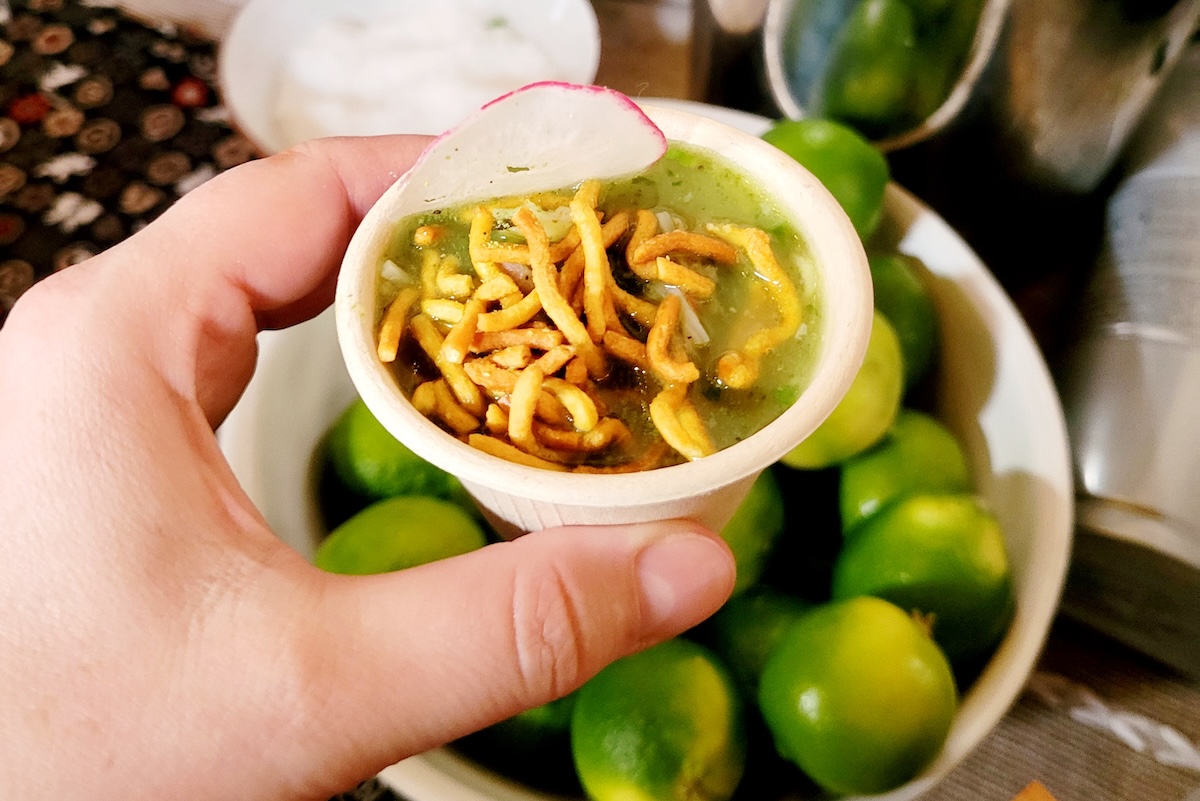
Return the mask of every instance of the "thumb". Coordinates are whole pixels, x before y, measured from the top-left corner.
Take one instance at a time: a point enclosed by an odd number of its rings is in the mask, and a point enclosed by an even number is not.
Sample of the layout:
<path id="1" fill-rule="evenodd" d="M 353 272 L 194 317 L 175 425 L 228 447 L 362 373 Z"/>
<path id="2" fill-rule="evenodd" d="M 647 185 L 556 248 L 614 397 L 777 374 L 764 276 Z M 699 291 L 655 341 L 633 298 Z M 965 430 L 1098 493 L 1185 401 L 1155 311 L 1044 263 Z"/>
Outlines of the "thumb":
<path id="1" fill-rule="evenodd" d="M 567 528 L 541 531 L 457 557 L 392 574 L 368 577 L 330 576 L 321 612 L 330 647 L 343 656 L 326 674 L 328 701 L 307 740 L 317 753 L 308 754 L 308 767 L 324 762 L 325 777 L 340 776 L 350 784 L 403 757 L 443 743 L 574 690 L 611 661 L 686 630 L 715 612 L 730 594 L 736 577 L 733 556 L 720 538 L 691 521 L 666 521 L 627 527 Z"/>

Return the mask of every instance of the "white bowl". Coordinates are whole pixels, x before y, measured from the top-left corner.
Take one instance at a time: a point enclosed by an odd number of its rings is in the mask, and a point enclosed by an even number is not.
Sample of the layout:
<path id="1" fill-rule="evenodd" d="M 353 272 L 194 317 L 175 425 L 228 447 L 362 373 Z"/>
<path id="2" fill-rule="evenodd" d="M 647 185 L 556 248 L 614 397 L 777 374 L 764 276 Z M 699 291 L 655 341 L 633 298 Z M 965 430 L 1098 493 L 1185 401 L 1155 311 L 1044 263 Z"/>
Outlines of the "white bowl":
<path id="1" fill-rule="evenodd" d="M 1059 399 L 1041 353 L 1013 304 L 981 261 L 943 219 L 895 184 L 887 191 L 884 222 L 877 241 L 922 259 L 941 321 L 942 341 L 938 415 L 964 442 L 978 489 L 1003 525 L 1013 573 L 1016 611 L 1012 626 L 989 664 L 967 692 L 941 755 L 920 777 L 884 797 L 890 801 L 905 801 L 919 797 L 968 756 L 997 724 L 1017 698 L 1035 664 L 1057 609 L 1070 555 L 1074 498 L 1066 431 Z M 242 485 L 276 532 L 301 553 L 309 554 L 323 535 L 315 501 L 312 453 L 322 434 L 355 395 L 337 345 L 331 313 L 294 328 L 260 335 L 260 363 L 247 391 L 219 432 L 223 449 Z M 533 801 L 547 798 L 499 777 L 446 748 L 405 760 L 381 773 L 384 782 L 412 801 Z M 769 122 L 752 115 L 688 103 L 679 105 L 706 113 L 756 134 Z"/>
<path id="2" fill-rule="evenodd" d="M 396 133 L 438 134 L 489 99 L 539 79 L 589 84 L 596 75 L 600 54 L 600 33 L 595 13 L 589 0 L 354 0 L 348 3 L 325 0 L 251 0 L 238 12 L 219 50 L 219 84 L 236 126 L 265 152 L 273 154 L 314 136 Z M 507 37 L 487 39 L 486 62 L 459 73 L 461 80 L 446 82 L 452 68 L 434 70 L 430 58 L 408 58 L 420 40 L 410 39 L 405 46 L 338 49 L 334 58 L 322 46 L 344 41 L 330 25 L 341 23 L 363 25 L 357 36 L 388 40 L 392 33 L 441 27 L 429 14 L 457 20 L 454 28 L 482 31 L 503 29 Z M 303 78 L 287 66 L 299 47 L 305 52 Z M 459 64 L 470 52 L 457 52 L 453 36 L 438 51 L 452 54 Z M 412 24 L 392 25 L 408 18 Z"/>

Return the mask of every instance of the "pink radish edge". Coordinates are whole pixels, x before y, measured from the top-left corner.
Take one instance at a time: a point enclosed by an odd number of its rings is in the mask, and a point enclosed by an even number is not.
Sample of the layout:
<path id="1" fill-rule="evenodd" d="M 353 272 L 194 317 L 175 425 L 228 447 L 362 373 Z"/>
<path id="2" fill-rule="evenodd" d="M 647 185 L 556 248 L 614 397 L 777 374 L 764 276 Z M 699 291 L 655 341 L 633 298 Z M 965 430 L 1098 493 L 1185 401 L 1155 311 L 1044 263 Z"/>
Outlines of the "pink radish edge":
<path id="1" fill-rule="evenodd" d="M 610 179 L 636 174 L 660 159 L 667 149 L 667 138 L 639 106 L 624 94 L 604 87 L 545 81 L 524 86 L 488 102 L 461 123 L 432 140 L 410 169 L 396 183 L 390 217 L 395 219 L 435 208 L 495 197 L 526 194 L 569 186 L 588 178 Z M 546 114 L 537 113 L 543 104 Z"/>
<path id="2" fill-rule="evenodd" d="M 517 94 L 545 87 L 551 87 L 573 92 L 579 92 L 605 96 L 609 99 L 617 101 L 636 116 L 660 138 L 664 151 L 667 145 L 666 137 L 658 127 L 642 110 L 633 100 L 626 95 L 610 88 L 591 84 L 576 84 L 560 81 L 539 81 L 524 86 L 502 95 L 484 104 L 480 110 L 486 109 Z"/>

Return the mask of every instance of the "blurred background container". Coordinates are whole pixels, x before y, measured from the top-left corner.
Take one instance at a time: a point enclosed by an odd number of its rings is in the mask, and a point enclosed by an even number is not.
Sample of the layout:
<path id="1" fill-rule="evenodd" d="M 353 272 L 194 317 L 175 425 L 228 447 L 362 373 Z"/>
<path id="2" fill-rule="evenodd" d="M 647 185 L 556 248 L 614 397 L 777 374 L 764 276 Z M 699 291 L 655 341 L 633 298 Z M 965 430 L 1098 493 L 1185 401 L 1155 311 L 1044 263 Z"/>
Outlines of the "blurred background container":
<path id="1" fill-rule="evenodd" d="M 1063 608 L 1069 613 L 1200 678 L 1200 460 L 1200 258 L 1200 43 L 1192 45 L 1135 134 L 1121 168 L 1121 180 L 1107 204 L 1101 253 L 1083 301 L 1081 324 L 1065 360 L 1062 390 L 1075 450 L 1076 478 L 1080 493 L 1073 580 Z"/>
<path id="2" fill-rule="evenodd" d="M 828 90 L 840 54 L 856 44 L 860 60 L 881 59 L 880 51 L 889 47 L 917 52 L 891 54 L 891 73 L 911 71 L 932 50 L 954 70 L 938 102 L 919 109 L 897 109 L 895 123 L 880 125 L 874 138 L 886 152 L 910 147 L 969 128 L 975 162 L 990 148 L 1003 157 L 1007 172 L 1044 188 L 1085 194 L 1096 188 L 1109 170 L 1164 78 L 1169 74 L 1200 19 L 1200 0 L 914 0 L 898 4 L 912 10 L 911 19 L 881 19 L 897 10 L 877 0 L 696 0 L 693 39 L 694 91 L 700 99 L 734 107 L 796 118 L 804 115 L 840 116 Z M 865 31 L 853 32 L 845 26 L 864 10 L 868 14 Z M 845 121 L 864 129 L 863 120 L 842 115 Z M 907 49 L 899 40 L 907 30 Z"/>
<path id="3" fill-rule="evenodd" d="M 1062 349 L 1064 328 L 1054 317 L 1074 304 L 1095 259 L 1103 223 L 1104 200 L 1112 190 L 1112 167 L 1166 76 L 1171 73 L 1200 19 L 1200 0 L 988 0 L 974 3 L 978 17 L 957 74 L 934 110 L 904 129 L 884 129 L 873 138 L 888 152 L 895 178 L 935 208 L 970 241 L 1016 299 L 1052 361 Z M 881 0 L 697 0 L 694 18 L 693 94 L 700 99 L 773 116 L 811 114 L 805 100 L 828 101 L 822 88 L 846 21 L 867 2 L 883 8 Z M 869 45 L 895 48 L 894 28 L 877 21 Z M 731 3 L 760 14 L 752 27 L 723 7 Z M 908 0 L 913 8 L 950 8 L 972 4 Z M 936 40 L 921 47 L 937 48 Z"/>

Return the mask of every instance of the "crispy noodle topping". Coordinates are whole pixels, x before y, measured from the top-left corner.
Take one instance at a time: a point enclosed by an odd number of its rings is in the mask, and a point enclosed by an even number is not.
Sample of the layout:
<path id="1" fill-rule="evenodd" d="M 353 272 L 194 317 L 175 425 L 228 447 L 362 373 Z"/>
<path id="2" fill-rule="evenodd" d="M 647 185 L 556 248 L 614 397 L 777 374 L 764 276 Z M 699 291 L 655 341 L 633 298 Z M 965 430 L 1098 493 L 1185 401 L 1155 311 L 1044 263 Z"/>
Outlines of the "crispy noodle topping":
<path id="1" fill-rule="evenodd" d="M 762 358 L 798 332 L 803 317 L 800 296 L 773 253 L 769 237 L 762 229 L 711 223 L 704 232 L 677 230 L 660 232 L 659 216 L 647 209 L 615 212 L 607 220 L 597 207 L 601 184 L 589 179 L 574 192 L 498 200 L 469 210 L 469 266 L 439 251 L 449 232 L 440 224 L 420 225 L 411 237 L 421 259 L 410 285 L 401 287 L 383 311 L 378 330 L 378 357 L 387 364 L 396 360 L 405 337 L 412 337 L 438 375 L 415 386 L 411 400 L 419 411 L 472 446 L 510 461 L 546 469 L 613 473 L 649 469 L 680 459 L 699 460 L 716 449 L 688 392 L 702 377 L 693 348 L 709 341 L 691 306 L 713 296 L 723 268 L 743 262 L 754 272 L 753 291 L 764 294 L 778 313 L 751 333 L 739 349 L 722 352 L 709 376 L 718 386 L 745 391 L 758 381 Z M 614 362 L 643 376 L 649 389 L 648 413 L 659 439 L 635 448 L 636 437 L 597 390 L 614 369 Z M 493 239 L 498 224 L 519 231 L 523 244 Z M 622 274 L 636 279 L 620 283 L 659 287 L 657 292 L 630 293 L 617 282 Z"/>

